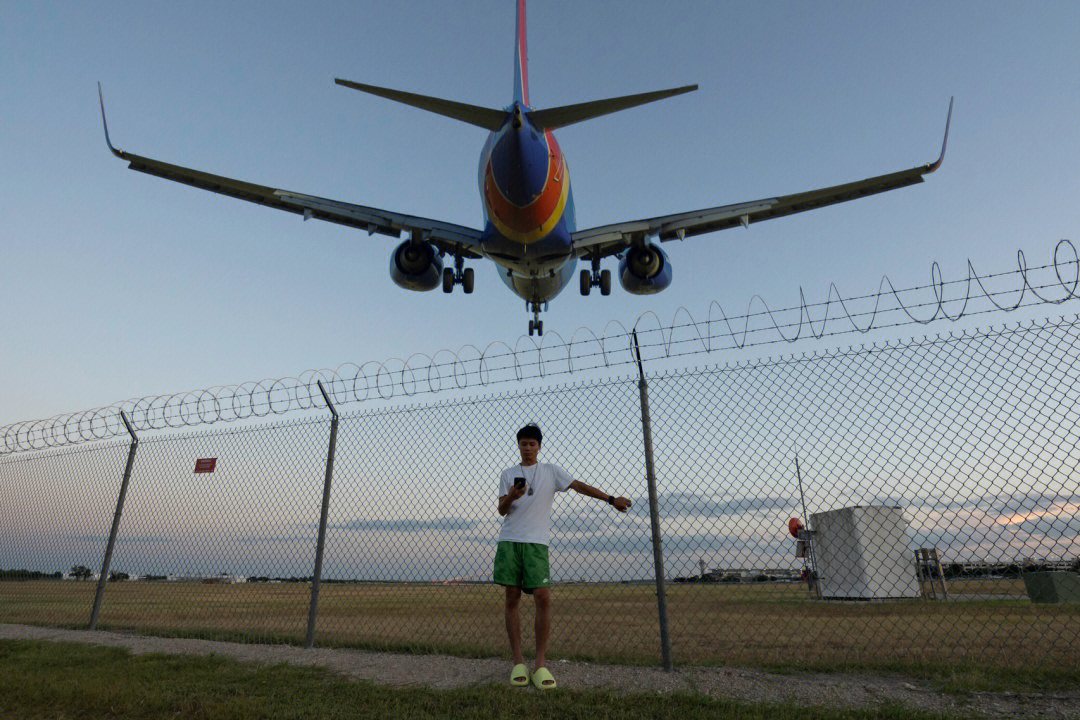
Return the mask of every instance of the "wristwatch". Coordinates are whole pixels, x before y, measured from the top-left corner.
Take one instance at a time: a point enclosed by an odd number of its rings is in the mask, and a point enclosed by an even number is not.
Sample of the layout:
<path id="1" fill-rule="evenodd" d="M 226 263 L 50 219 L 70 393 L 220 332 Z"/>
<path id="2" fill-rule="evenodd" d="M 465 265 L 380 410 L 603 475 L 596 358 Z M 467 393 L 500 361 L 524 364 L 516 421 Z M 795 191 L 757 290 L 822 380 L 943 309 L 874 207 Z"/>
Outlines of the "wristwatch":
<path id="1" fill-rule="evenodd" d="M 614 506 L 615 504 L 615 496 L 609 494 L 607 501 L 608 505 Z"/>

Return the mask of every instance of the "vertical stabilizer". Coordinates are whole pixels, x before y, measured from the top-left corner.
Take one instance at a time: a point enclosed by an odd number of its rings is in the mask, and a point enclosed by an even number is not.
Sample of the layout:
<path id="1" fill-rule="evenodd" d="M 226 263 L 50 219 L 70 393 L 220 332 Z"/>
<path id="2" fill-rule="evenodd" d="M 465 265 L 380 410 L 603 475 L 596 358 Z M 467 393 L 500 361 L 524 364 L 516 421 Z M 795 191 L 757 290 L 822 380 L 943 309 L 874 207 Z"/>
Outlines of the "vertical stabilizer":
<path id="1" fill-rule="evenodd" d="M 514 101 L 529 108 L 528 71 L 526 37 L 526 15 L 525 0 L 517 0 L 517 8 L 515 30 L 515 58 Z"/>

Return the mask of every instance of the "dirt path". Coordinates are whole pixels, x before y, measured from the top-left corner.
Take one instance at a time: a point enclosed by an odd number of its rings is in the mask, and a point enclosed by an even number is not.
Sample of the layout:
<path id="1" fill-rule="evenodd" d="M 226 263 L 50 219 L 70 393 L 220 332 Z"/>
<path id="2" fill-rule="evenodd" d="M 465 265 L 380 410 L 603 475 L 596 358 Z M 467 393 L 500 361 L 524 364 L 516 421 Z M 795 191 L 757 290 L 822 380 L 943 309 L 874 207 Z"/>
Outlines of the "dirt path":
<path id="1" fill-rule="evenodd" d="M 600 688 L 635 693 L 683 691 L 756 703 L 791 701 L 798 704 L 841 706 L 860 708 L 895 702 L 927 711 L 950 712 L 994 718 L 1080 718 L 1080 692 L 1043 694 L 973 693 L 963 696 L 943 694 L 900 677 L 839 674 L 776 674 L 744 668 L 681 667 L 671 674 L 652 667 L 605 665 L 561 660 L 549 666 L 562 689 Z M 154 653 L 222 656 L 240 661 L 318 666 L 350 678 L 363 679 L 390 686 L 421 685 L 438 690 L 481 684 L 503 684 L 509 672 L 509 662 L 496 659 L 480 659 L 322 648 L 307 650 L 292 646 L 247 644 L 202 640 L 127 635 L 108 632 L 68 630 L 0 623 L 0 638 L 78 642 L 126 649 L 136 654 Z"/>

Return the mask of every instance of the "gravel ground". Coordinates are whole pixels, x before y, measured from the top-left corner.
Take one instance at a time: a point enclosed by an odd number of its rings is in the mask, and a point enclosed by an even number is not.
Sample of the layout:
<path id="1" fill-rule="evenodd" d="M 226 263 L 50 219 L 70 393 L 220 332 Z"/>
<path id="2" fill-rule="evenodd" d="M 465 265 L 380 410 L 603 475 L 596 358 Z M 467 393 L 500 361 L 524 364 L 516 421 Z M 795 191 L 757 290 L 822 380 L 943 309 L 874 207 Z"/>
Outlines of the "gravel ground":
<path id="1" fill-rule="evenodd" d="M 549 665 L 561 688 L 578 689 L 599 688 L 630 693 L 684 691 L 754 703 L 791 701 L 798 704 L 863 708 L 896 703 L 924 710 L 996 718 L 1080 718 L 1080 692 L 1038 694 L 976 693 L 958 696 L 933 691 L 901 677 L 840 674 L 776 674 L 745 668 L 681 667 L 671 674 L 652 667 L 608 665 L 560 660 Z M 480 659 L 322 648 L 307 650 L 292 646 L 247 644 L 191 639 L 138 636 L 98 631 L 67 630 L 0 623 L 0 638 L 66 641 L 124 648 L 136 654 L 153 653 L 224 656 L 239 661 L 319 666 L 349 678 L 362 679 L 390 686 L 423 686 L 434 689 L 450 689 L 464 686 L 507 683 L 511 663 L 497 659 Z"/>

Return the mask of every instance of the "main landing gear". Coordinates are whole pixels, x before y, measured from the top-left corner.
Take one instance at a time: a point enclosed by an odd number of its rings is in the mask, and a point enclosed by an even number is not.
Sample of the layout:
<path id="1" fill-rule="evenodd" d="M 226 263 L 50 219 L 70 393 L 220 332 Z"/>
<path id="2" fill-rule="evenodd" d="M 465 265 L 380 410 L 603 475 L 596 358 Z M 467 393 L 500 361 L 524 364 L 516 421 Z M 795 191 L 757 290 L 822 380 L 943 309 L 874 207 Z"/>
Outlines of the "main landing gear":
<path id="1" fill-rule="evenodd" d="M 539 318 L 539 314 L 541 310 L 540 304 L 535 302 L 530 304 L 534 317 L 529 321 L 528 328 L 529 337 L 533 336 L 534 330 L 537 336 L 542 336 L 543 332 L 543 322 Z"/>
<path id="2" fill-rule="evenodd" d="M 611 274 L 610 270 L 600 270 L 600 258 L 592 258 L 592 270 L 582 270 L 580 274 L 580 292 L 582 296 L 588 296 L 592 287 L 599 286 L 600 290 L 602 296 L 608 296 L 611 291 Z"/>
<path id="3" fill-rule="evenodd" d="M 472 294 L 474 287 L 474 272 L 472 268 L 464 268 L 464 259 L 460 256 L 455 256 L 455 267 L 452 269 L 448 267 L 443 270 L 442 283 L 444 293 L 451 293 L 456 284 L 461 284 L 465 294 Z"/>

